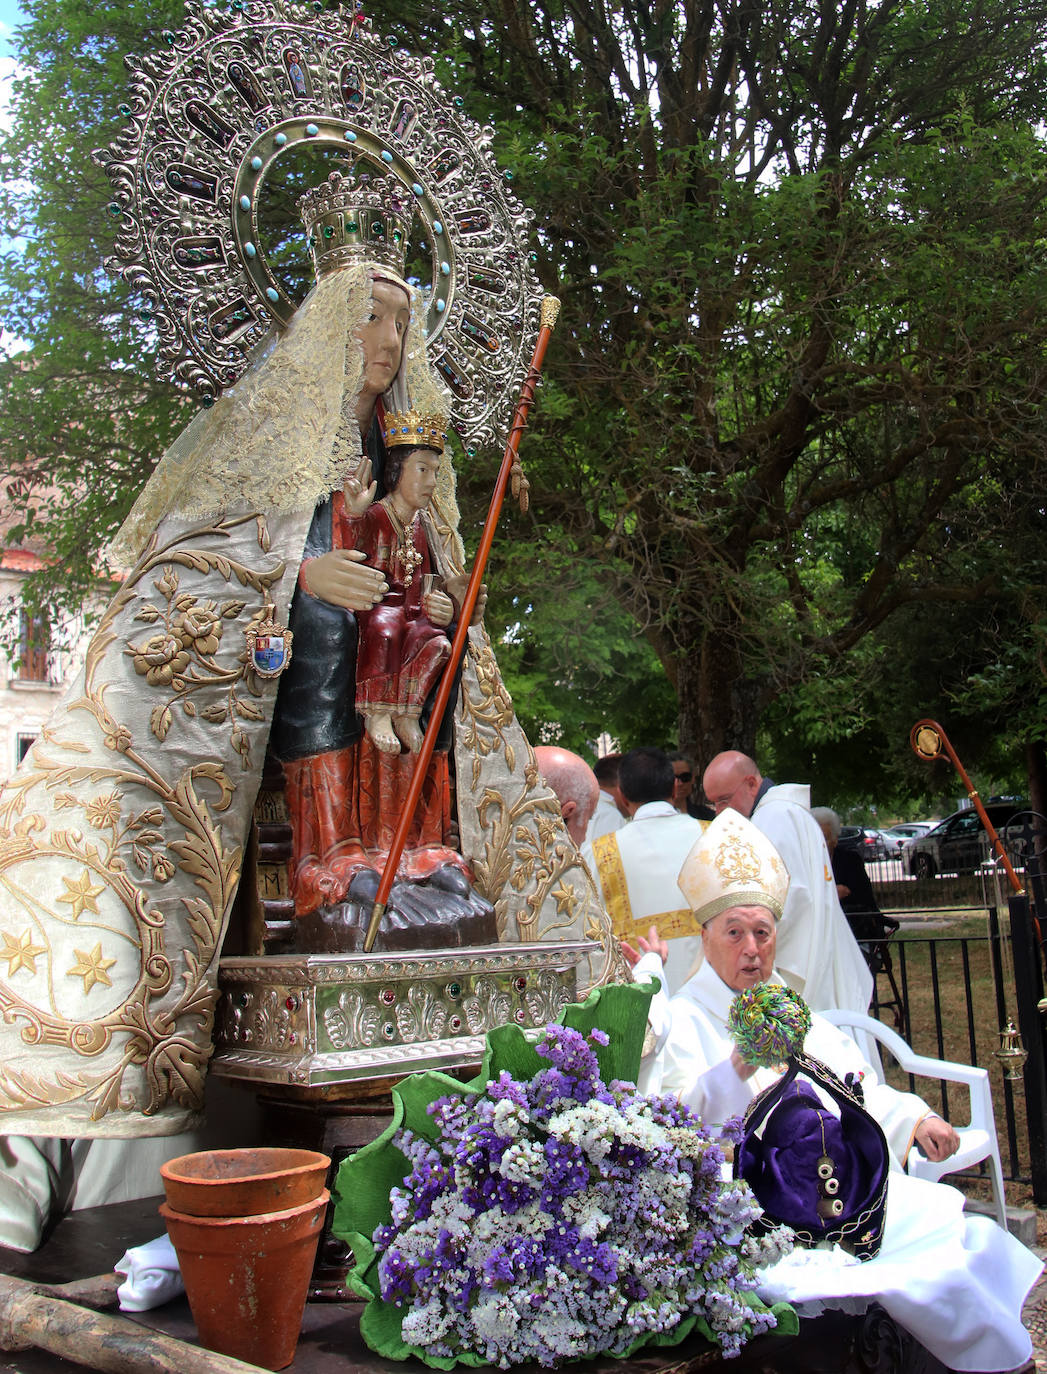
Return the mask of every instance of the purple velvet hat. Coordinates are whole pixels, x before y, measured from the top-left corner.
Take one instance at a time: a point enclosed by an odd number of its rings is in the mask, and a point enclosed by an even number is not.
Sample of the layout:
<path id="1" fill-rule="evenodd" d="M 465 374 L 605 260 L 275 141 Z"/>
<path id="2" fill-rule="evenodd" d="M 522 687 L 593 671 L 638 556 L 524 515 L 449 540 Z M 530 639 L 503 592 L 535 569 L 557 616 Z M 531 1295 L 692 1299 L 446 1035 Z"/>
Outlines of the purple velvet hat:
<path id="1" fill-rule="evenodd" d="M 802 1055 L 792 1059 L 782 1077 L 752 1101 L 746 1114 L 743 1137 L 735 1152 L 734 1173 L 747 1181 L 764 1211 L 763 1226 L 785 1223 L 795 1231 L 799 1243 L 813 1246 L 823 1241 L 836 1242 L 862 1260 L 875 1256 L 882 1242 L 889 1162 L 888 1146 L 880 1126 L 863 1107 L 860 1085 L 843 1082 L 821 1062 Z M 831 1110 L 814 1084 L 837 1108 Z"/>

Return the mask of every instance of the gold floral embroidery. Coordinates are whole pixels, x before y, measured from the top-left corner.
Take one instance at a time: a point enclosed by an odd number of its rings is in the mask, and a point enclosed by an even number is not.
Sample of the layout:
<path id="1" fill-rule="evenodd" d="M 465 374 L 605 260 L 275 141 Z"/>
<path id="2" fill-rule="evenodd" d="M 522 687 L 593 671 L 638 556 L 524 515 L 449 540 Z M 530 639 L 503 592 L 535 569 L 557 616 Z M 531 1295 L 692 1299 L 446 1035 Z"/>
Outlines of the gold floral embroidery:
<path id="1" fill-rule="evenodd" d="M 155 536 L 105 614 L 88 650 L 82 691 L 40 735 L 29 768 L 17 772 L 0 792 L 0 882 L 5 920 L 0 960 L 7 963 L 8 981 L 0 984 L 0 1015 L 27 1043 L 66 1047 L 86 1059 L 109 1053 L 98 1071 L 21 1072 L 11 1055 L 0 1067 L 0 1113 L 22 1113 L 85 1102 L 96 1120 L 117 1109 L 154 1113 L 171 1104 L 191 1109 L 200 1107 L 216 994 L 210 975 L 241 870 L 242 849 L 225 838 L 221 819 L 237 791 L 221 759 L 238 754 L 246 763 L 276 687 L 259 680 L 247 660 L 242 626 L 262 617 L 269 592 L 284 576 L 285 564 L 268 558 L 262 571 L 218 548 L 242 551 L 246 542 L 233 534 L 242 525 L 264 553 L 270 542 L 264 520 L 253 515 L 206 522 L 160 544 Z M 227 739 L 202 750 L 196 740 L 181 768 L 161 764 L 157 749 L 173 725 L 175 709 L 201 730 L 220 729 Z M 158 693 L 152 708 L 121 694 L 119 719 L 111 705 L 114 655 L 122 639 L 144 693 Z M 195 595 L 187 570 L 213 590 L 218 577 L 238 584 L 247 594 L 213 599 Z M 162 909 L 164 887 L 180 868 L 187 878 L 174 906 Z M 91 1015 L 64 988 L 78 981 L 100 1010 Z M 48 899 L 30 875 L 45 864 L 57 892 Z M 145 638 L 129 642 L 126 626 L 131 618 L 151 627 Z M 88 937 L 66 944 L 60 929 L 74 925 Z M 95 731 L 74 730 L 69 722 L 87 715 Z M 27 982 L 17 992 L 9 980 L 16 972 Z M 228 622 L 238 621 L 236 637 L 227 633 Z"/>

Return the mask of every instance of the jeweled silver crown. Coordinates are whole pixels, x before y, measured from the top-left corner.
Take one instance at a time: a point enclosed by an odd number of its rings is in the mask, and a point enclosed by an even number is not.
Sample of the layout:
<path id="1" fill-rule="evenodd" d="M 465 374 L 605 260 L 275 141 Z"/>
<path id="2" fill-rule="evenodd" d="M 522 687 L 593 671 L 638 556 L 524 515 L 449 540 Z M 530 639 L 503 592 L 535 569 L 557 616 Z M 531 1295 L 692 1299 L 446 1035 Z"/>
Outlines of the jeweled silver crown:
<path id="1" fill-rule="evenodd" d="M 317 278 L 357 262 L 375 262 L 403 276 L 407 246 L 414 210 L 409 194 L 394 178 L 366 173 L 357 176 L 333 171 L 324 182 L 303 194 L 298 202 Z"/>

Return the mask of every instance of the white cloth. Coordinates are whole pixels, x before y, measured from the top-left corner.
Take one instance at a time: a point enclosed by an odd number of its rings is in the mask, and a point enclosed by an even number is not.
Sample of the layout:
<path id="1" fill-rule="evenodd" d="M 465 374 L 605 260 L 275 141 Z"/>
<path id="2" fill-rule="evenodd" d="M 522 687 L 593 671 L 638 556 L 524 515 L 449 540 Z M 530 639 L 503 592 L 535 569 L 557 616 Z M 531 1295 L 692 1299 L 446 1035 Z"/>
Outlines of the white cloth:
<path id="1" fill-rule="evenodd" d="M 685 857 L 704 829 L 703 823 L 677 810 L 668 800 L 641 804 L 626 825 L 593 844 L 586 842 L 581 852 L 602 894 L 615 934 L 635 945 L 637 937 L 645 935 L 653 923 L 670 946 L 664 973 L 670 993 L 683 984 L 701 958 L 701 935 L 677 879 Z"/>
<path id="2" fill-rule="evenodd" d="M 147 1311 L 180 1296 L 185 1290 L 176 1253 L 169 1238 L 166 1234 L 152 1241 L 128 1250 L 114 1268 L 116 1273 L 126 1275 L 125 1282 L 117 1288 L 120 1310 L 132 1312 Z"/>
<path id="3" fill-rule="evenodd" d="M 839 902 L 827 847 L 821 830 L 809 810 L 809 786 L 797 784 L 772 786 L 755 806 L 750 820 L 775 845 L 790 875 L 790 885 L 778 931 L 776 964 L 784 981 L 802 995 L 813 1010 L 840 1008 L 866 1012 L 872 996 L 873 979 Z"/>
<path id="4" fill-rule="evenodd" d="M 1014 1369 L 1029 1358 L 1032 1344 L 1021 1323 L 1021 1305 L 1043 1266 L 1023 1245 L 988 1218 L 963 1214 L 963 1197 L 954 1188 L 908 1177 L 900 1169 L 917 1123 L 929 1110 L 917 1096 L 892 1089 L 844 1033 L 815 1014 L 804 1049 L 840 1074 L 862 1072 L 867 1108 L 884 1130 L 892 1155 L 883 1246 L 875 1258 L 860 1264 L 841 1251 L 801 1251 L 767 1270 L 759 1291 L 765 1301 L 788 1300 L 806 1317 L 832 1307 L 860 1313 L 873 1299 L 951 1370 L 992 1371 Z M 743 1111 L 753 1097 L 774 1079 L 773 1071 L 761 1070 L 742 1081 L 730 1063 L 732 1043 L 726 1032 L 726 1015 L 735 994 L 706 963 L 671 1001 L 659 992 L 652 1005 L 652 1025 L 660 1042 L 641 1073 L 641 1087 L 648 1092 L 674 1092 L 712 1124 Z M 637 966 L 636 976 L 659 975 L 660 960 L 647 954 Z"/>
<path id="5" fill-rule="evenodd" d="M 590 845 L 595 838 L 618 830 L 625 825 L 627 818 L 621 814 L 611 794 L 601 789 L 598 794 L 597 805 L 587 827 L 584 844 Z"/>

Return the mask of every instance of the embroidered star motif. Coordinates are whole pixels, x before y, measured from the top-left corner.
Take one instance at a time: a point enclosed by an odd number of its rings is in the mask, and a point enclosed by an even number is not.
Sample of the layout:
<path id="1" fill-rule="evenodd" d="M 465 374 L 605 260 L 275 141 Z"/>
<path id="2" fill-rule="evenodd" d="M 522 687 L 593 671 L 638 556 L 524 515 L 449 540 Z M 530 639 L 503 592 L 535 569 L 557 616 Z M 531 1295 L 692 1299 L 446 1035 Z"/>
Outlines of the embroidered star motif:
<path id="1" fill-rule="evenodd" d="M 100 941 L 89 954 L 74 948 L 74 953 L 77 963 L 67 971 L 67 976 L 83 978 L 85 996 L 97 984 L 113 986 L 107 971 L 117 962 L 115 958 L 103 959 Z"/>
<path id="2" fill-rule="evenodd" d="M 58 896 L 57 901 L 70 904 L 74 921 L 86 910 L 94 914 L 100 914 L 95 898 L 104 890 L 103 884 L 92 888 L 89 872 L 85 869 L 78 880 L 74 881 L 63 875 L 62 879 L 68 891 Z"/>
<path id="3" fill-rule="evenodd" d="M 0 952 L 0 958 L 8 961 L 8 977 L 12 975 L 24 967 L 31 975 L 36 973 L 35 959 L 46 952 L 46 947 L 36 946 L 32 943 L 32 931 L 27 928 L 16 942 L 6 931 L 3 936 L 4 947 Z"/>
<path id="4" fill-rule="evenodd" d="M 573 908 L 575 900 L 575 894 L 574 889 L 561 880 L 559 886 L 553 890 L 551 894 L 555 901 L 558 915 L 570 914 Z"/>

